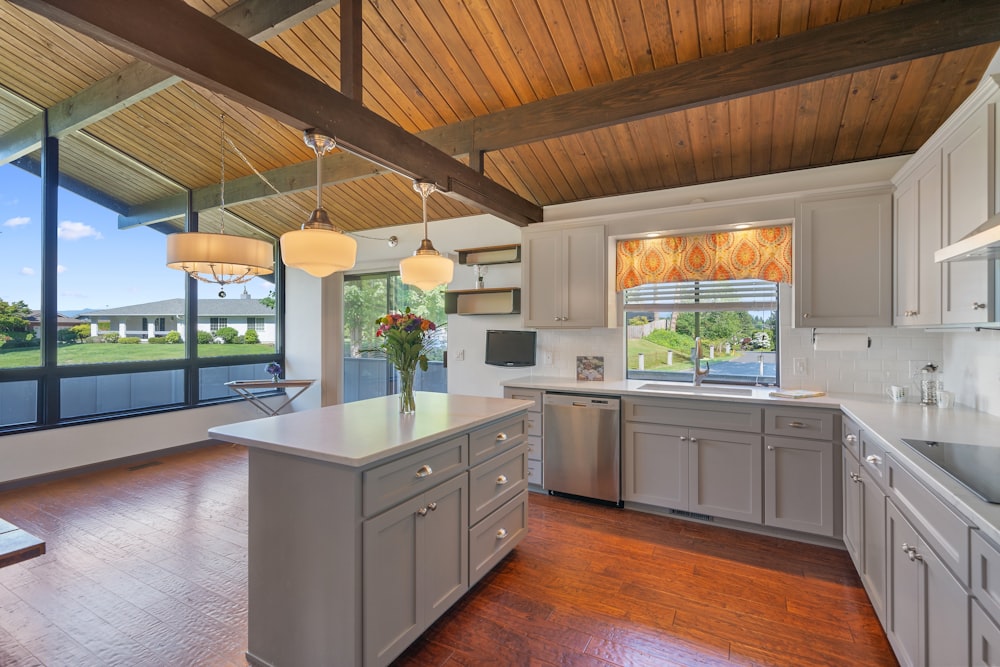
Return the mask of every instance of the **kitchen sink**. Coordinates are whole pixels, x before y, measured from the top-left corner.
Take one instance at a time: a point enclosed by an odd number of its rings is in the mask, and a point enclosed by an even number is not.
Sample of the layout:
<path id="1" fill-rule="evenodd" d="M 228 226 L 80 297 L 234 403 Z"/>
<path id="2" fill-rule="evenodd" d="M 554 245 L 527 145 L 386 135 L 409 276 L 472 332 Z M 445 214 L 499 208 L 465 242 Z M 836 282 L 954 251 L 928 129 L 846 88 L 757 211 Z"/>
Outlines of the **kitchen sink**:
<path id="1" fill-rule="evenodd" d="M 666 393 L 708 395 L 745 396 L 753 396 L 753 388 L 731 387 L 703 386 L 693 386 L 677 385 L 658 383 L 648 383 L 638 387 L 638 390 L 656 391 Z"/>

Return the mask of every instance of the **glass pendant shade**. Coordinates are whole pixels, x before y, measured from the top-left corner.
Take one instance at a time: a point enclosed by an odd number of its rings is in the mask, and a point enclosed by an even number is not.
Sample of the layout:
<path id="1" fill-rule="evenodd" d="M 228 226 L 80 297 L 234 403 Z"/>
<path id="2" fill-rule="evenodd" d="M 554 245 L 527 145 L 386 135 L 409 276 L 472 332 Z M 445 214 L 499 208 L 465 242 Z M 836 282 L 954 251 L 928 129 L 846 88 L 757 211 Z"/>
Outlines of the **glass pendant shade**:
<path id="1" fill-rule="evenodd" d="M 322 156 L 336 145 L 333 139 L 325 136 L 307 132 L 305 136 L 305 143 L 315 150 L 317 161 L 317 206 L 306 223 L 300 229 L 283 234 L 280 239 L 281 257 L 286 266 L 300 269 L 313 276 L 320 278 L 352 268 L 356 263 L 357 243 L 355 239 L 337 230 L 331 222 L 328 214 L 322 206 Z"/>
<path id="2" fill-rule="evenodd" d="M 419 192 L 422 198 L 424 237 L 419 248 L 412 255 L 400 261 L 400 276 L 402 284 L 413 285 L 424 291 L 430 290 L 440 285 L 449 283 L 453 280 L 454 268 L 454 261 L 440 255 L 428 238 L 427 227 L 427 197 L 437 189 L 432 182 L 418 181 L 414 183 L 414 189 Z"/>

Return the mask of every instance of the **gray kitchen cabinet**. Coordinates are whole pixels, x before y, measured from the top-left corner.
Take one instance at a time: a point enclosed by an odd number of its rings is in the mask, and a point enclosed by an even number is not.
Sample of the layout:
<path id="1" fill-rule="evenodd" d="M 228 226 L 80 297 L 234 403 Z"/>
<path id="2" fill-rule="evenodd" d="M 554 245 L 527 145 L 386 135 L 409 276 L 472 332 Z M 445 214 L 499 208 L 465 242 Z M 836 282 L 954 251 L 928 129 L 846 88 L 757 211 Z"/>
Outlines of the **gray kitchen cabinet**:
<path id="1" fill-rule="evenodd" d="M 898 183 L 894 199 L 894 293 L 894 326 L 931 325 L 941 324 L 941 292 L 942 268 L 934 260 L 934 252 L 941 247 L 942 227 L 942 185 L 941 150 L 937 149 L 906 168 L 906 173 Z"/>
<path id="2" fill-rule="evenodd" d="M 689 429 L 685 427 L 626 421 L 624 425 L 622 459 L 624 500 L 643 503 L 658 507 L 682 510 L 689 510 L 688 478 L 688 439 Z"/>
<path id="3" fill-rule="evenodd" d="M 795 222 L 794 283 L 794 326 L 799 327 L 870 327 L 889 326 L 892 321 L 892 196 L 887 192 L 870 193 L 800 201 Z"/>
<path id="4" fill-rule="evenodd" d="M 756 434 L 744 434 L 691 428 L 689 439 L 689 509 L 693 512 L 754 523 L 762 523 L 762 487 L 761 436 Z"/>
<path id="5" fill-rule="evenodd" d="M 856 569 L 861 574 L 863 567 L 861 561 L 864 518 L 864 495 L 859 461 L 845 446 L 842 450 L 842 467 L 843 521 L 842 536 L 845 547 L 854 564 Z"/>
<path id="6" fill-rule="evenodd" d="M 840 478 L 834 471 L 834 444 L 829 441 L 773 436 L 766 436 L 765 440 L 764 463 L 764 525 L 834 537 L 836 530 L 834 506 L 838 497 L 835 493 L 834 482 Z"/>
<path id="7" fill-rule="evenodd" d="M 976 667 L 1000 667 L 1000 626 L 984 609 L 977 598 L 971 602 L 971 666 Z"/>
<path id="8" fill-rule="evenodd" d="M 943 245 L 955 243 L 984 222 L 993 212 L 995 188 L 994 173 L 995 147 L 991 141 L 993 137 L 996 104 L 992 102 L 981 106 L 955 128 L 944 141 L 942 150 L 943 218 Z M 960 261 L 943 264 L 942 322 L 947 323 L 969 324 L 989 321 L 995 314 L 990 312 L 988 261 Z"/>
<path id="9" fill-rule="evenodd" d="M 544 453 L 543 433 L 542 390 L 516 387 L 504 387 L 504 397 L 533 401 L 533 406 L 528 409 L 527 420 L 528 466 L 528 481 L 530 485 L 537 487 L 544 487 L 543 451 Z"/>
<path id="10" fill-rule="evenodd" d="M 522 244 L 524 252 L 522 285 L 526 286 L 522 296 L 522 313 L 525 326 L 539 328 L 583 328 L 604 327 L 607 323 L 606 264 L 606 238 L 604 225 L 590 225 L 556 230 L 523 231 Z"/>
<path id="11" fill-rule="evenodd" d="M 970 663 L 970 611 L 968 593 L 924 539 L 922 533 L 910 522 L 891 499 L 886 503 L 887 567 L 886 632 L 898 660 L 905 667 L 935 667 L 945 665 L 966 665 Z"/>
<path id="12" fill-rule="evenodd" d="M 972 574 L 971 593 L 974 598 L 971 609 L 971 664 L 976 667 L 1000 667 L 1000 597 L 1000 549 L 977 530 L 972 532 L 971 548 L 972 554 Z"/>
<path id="13" fill-rule="evenodd" d="M 843 449 L 843 540 L 879 619 L 885 624 L 885 599 L 886 593 L 885 552 L 885 494 L 870 472 L 870 467 L 859 462 L 846 445 Z"/>
<path id="14" fill-rule="evenodd" d="M 387 665 L 468 590 L 469 557 L 468 478 L 462 474 L 365 522 L 363 527 L 364 589 L 362 606 L 364 617 L 364 651 L 366 664 Z"/>

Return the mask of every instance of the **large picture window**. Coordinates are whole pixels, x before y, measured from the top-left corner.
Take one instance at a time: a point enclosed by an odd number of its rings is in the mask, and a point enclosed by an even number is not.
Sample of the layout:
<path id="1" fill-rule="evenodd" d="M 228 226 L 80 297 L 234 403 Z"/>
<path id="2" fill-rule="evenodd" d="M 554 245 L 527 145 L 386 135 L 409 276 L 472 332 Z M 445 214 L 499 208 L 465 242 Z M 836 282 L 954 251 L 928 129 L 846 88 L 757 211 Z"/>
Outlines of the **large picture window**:
<path id="1" fill-rule="evenodd" d="M 696 338 L 701 338 L 703 358 L 711 370 L 702 382 L 759 385 L 778 385 L 778 292 L 776 283 L 762 280 L 696 281 L 646 284 L 624 290 L 623 307 L 626 342 L 626 375 L 628 379 L 692 382 L 694 365 L 692 359 Z"/>

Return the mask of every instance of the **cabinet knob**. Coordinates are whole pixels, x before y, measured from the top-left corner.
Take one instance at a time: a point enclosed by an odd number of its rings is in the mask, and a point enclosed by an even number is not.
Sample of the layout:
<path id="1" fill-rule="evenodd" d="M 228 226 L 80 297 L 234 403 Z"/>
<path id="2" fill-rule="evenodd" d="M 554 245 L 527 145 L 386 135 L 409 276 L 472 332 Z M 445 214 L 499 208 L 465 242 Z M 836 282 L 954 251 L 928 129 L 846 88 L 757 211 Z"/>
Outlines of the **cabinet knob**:
<path id="1" fill-rule="evenodd" d="M 497 477 L 496 484 L 499 485 L 506 485 L 508 482 L 508 478 L 505 474 L 501 474 Z"/>
<path id="2" fill-rule="evenodd" d="M 869 463 L 873 465 L 881 465 L 881 458 L 876 455 L 868 455 L 865 460 Z"/>
<path id="3" fill-rule="evenodd" d="M 554 319 L 554 321 L 560 321 L 561 318 L 559 316 L 555 316 Z"/>
<path id="4" fill-rule="evenodd" d="M 679 440 L 683 442 L 688 440 L 688 437 L 686 436 L 679 436 Z"/>
<path id="5" fill-rule="evenodd" d="M 972 306 L 974 310 L 983 309 L 987 308 L 985 303 L 976 302 L 973 302 Z"/>
<path id="6" fill-rule="evenodd" d="M 845 438 L 848 442 L 853 443 L 857 441 L 857 436 L 856 436 L 852 434 L 848 434 Z"/>
<path id="7" fill-rule="evenodd" d="M 692 444 L 696 444 L 698 442 L 697 438 L 691 436 L 690 441 Z"/>
<path id="8" fill-rule="evenodd" d="M 775 447 L 771 445 L 768 445 L 767 448 L 768 451 L 774 451 L 775 449 Z"/>
<path id="9" fill-rule="evenodd" d="M 498 442 L 502 442 L 507 440 L 508 438 L 507 434 L 504 432 L 500 432 L 495 436 L 495 440 Z"/>
<path id="10" fill-rule="evenodd" d="M 904 312 L 904 316 L 906 317 L 910 317 L 917 316 L 920 312 L 916 310 L 908 310 Z"/>
<path id="11" fill-rule="evenodd" d="M 808 313 L 803 313 L 802 316 L 805 319 L 810 317 L 810 314 Z"/>
<path id="12" fill-rule="evenodd" d="M 862 483 L 862 479 L 859 474 L 852 472 L 851 471 L 850 476 L 851 480 L 856 483 Z"/>
<path id="13" fill-rule="evenodd" d="M 430 511 L 434 511 L 436 510 L 438 506 L 436 502 L 430 502 L 427 507 Z"/>
<path id="14" fill-rule="evenodd" d="M 421 516 L 425 516 L 428 512 L 428 508 L 426 506 L 422 507 L 417 510 L 417 514 Z"/>
<path id="15" fill-rule="evenodd" d="M 424 464 L 415 472 L 415 477 L 419 478 L 423 478 L 429 476 L 434 472 L 430 465 Z"/>
<path id="16" fill-rule="evenodd" d="M 507 537 L 508 533 L 508 531 L 504 528 L 500 528 L 496 533 L 496 538 L 497 540 L 501 540 Z"/>

